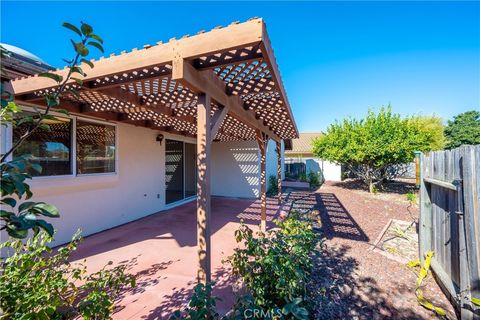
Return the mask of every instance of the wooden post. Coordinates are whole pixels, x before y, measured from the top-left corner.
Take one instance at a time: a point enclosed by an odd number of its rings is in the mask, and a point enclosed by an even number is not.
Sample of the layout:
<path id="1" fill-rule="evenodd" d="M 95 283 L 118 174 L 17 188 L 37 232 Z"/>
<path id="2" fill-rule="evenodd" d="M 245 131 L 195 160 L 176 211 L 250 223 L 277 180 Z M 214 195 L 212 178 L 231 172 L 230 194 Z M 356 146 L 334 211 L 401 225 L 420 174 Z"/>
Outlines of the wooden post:
<path id="1" fill-rule="evenodd" d="M 198 281 L 204 284 L 211 281 L 211 256 L 210 233 L 210 217 L 211 213 L 210 196 L 210 178 L 211 146 L 211 132 L 210 121 L 211 109 L 210 96 L 207 94 L 199 94 L 197 106 L 197 172 L 198 176 L 197 183 L 197 245 L 199 261 L 198 277 Z"/>
<path id="2" fill-rule="evenodd" d="M 257 131 L 257 141 L 259 146 L 260 154 L 260 188 L 261 210 L 261 220 L 260 227 L 261 231 L 266 232 L 266 146 L 268 139 L 266 135 L 262 131 Z"/>
<path id="3" fill-rule="evenodd" d="M 281 205 L 282 199 L 282 161 L 281 146 L 281 142 L 276 141 L 277 164 L 277 169 L 278 189 L 278 204 Z"/>

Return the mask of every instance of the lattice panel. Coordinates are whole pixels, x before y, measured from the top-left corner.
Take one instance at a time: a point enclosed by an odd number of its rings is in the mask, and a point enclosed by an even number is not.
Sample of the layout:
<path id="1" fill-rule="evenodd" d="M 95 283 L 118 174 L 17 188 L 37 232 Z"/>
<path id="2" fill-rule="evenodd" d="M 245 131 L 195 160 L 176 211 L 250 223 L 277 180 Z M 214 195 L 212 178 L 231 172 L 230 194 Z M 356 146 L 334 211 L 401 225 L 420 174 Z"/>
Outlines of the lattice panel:
<path id="1" fill-rule="evenodd" d="M 171 74 L 172 66 L 170 65 L 164 65 L 162 66 L 156 66 L 151 68 L 132 71 L 128 73 L 121 73 L 106 77 L 100 78 L 95 79 L 92 84 L 92 87 L 97 88 L 114 85 L 119 85 L 125 83 L 129 83 L 135 81 L 139 81 L 147 78 L 151 80 L 155 78 L 159 78 Z"/>

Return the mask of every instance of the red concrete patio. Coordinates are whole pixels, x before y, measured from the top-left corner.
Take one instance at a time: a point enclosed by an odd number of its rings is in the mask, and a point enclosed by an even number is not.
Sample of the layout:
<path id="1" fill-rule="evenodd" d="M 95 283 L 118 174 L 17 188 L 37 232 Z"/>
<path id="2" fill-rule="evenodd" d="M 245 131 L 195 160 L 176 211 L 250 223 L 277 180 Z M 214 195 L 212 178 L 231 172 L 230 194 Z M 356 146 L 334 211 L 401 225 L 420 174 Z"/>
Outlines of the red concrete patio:
<path id="1" fill-rule="evenodd" d="M 90 272 L 97 271 L 109 261 L 118 264 L 128 264 L 128 272 L 137 275 L 137 287 L 123 292 L 117 304 L 118 308 L 114 315 L 114 319 L 168 319 L 172 312 L 182 307 L 191 295 L 193 287 L 196 283 L 198 260 L 196 244 L 196 201 L 188 203 L 88 237 L 81 243 L 78 250 L 71 258 L 76 261 L 85 259 Z M 218 305 L 220 312 L 228 312 L 234 301 L 234 295 L 226 267 L 222 263 L 222 259 L 231 254 L 236 246 L 234 231 L 238 228 L 241 218 L 246 223 L 252 225 L 260 225 L 260 200 L 231 199 L 213 197 L 212 202 L 212 242 L 212 280 L 217 283 L 213 294 L 222 298 Z M 267 210 L 267 221 L 272 221 L 279 208 L 275 199 L 268 199 Z"/>

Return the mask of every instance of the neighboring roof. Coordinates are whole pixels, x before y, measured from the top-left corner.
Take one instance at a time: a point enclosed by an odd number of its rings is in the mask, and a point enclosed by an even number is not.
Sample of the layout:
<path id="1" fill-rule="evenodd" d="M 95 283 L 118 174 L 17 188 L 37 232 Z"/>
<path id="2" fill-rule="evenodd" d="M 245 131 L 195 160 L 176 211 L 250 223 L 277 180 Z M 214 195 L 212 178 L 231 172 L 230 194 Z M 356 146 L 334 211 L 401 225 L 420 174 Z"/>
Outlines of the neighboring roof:
<path id="1" fill-rule="evenodd" d="M 258 129 L 276 140 L 295 138 L 299 136 L 263 19 L 255 18 L 243 23 L 235 22 L 226 27 L 217 27 L 208 32 L 202 31 L 193 36 L 186 35 L 179 39 L 172 38 L 169 42 L 146 45 L 141 49 L 137 49 L 94 61 L 95 67 L 91 70 L 86 65 L 87 76 L 83 77 L 83 85 L 79 86 L 73 82 L 69 85 L 79 91 L 79 97 L 71 94 L 64 94 L 60 107 L 68 111 L 120 122 L 124 122 L 192 136 L 196 136 L 196 109 L 198 94 L 204 92 L 211 94 L 213 112 L 227 110 L 215 138 L 222 141 L 256 139 Z M 17 79 L 12 83 L 18 101 L 41 104 L 41 94 L 56 89 L 51 79 L 37 76 Z M 54 72 L 64 76 L 69 70 L 62 69 Z"/>
<path id="2" fill-rule="evenodd" d="M 54 70 L 54 68 L 49 65 L 35 55 L 23 49 L 4 43 L 0 43 L 0 47 L 1 46 L 8 51 L 8 56 L 2 58 L 1 64 L 4 69 L 4 74 L 7 79 L 13 79 L 18 78 L 23 76 L 27 76 L 47 71 L 48 70 Z"/>
<path id="3" fill-rule="evenodd" d="M 291 150 L 286 150 L 285 153 L 288 154 L 312 154 L 312 142 L 314 139 L 319 137 L 323 135 L 322 133 L 299 133 L 299 138 L 295 139 L 292 139 L 292 146 Z"/>

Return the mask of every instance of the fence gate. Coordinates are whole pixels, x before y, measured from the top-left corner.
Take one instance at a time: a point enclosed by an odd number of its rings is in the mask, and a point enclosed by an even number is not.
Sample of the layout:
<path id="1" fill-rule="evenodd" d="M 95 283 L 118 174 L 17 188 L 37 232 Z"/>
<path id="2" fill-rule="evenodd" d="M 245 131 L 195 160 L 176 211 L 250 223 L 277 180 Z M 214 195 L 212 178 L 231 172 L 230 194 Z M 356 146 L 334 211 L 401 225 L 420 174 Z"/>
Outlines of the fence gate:
<path id="1" fill-rule="evenodd" d="M 462 319 L 480 319 L 480 309 L 472 302 L 472 298 L 480 298 L 480 271 L 479 267 L 480 247 L 479 239 L 480 227 L 479 216 L 480 196 L 480 145 L 475 146 L 464 146 L 451 150 L 432 152 L 419 157 L 421 191 L 420 196 L 420 219 L 419 240 L 420 256 L 422 260 L 426 251 L 434 251 L 431 267 L 437 279 L 455 306 Z"/>

